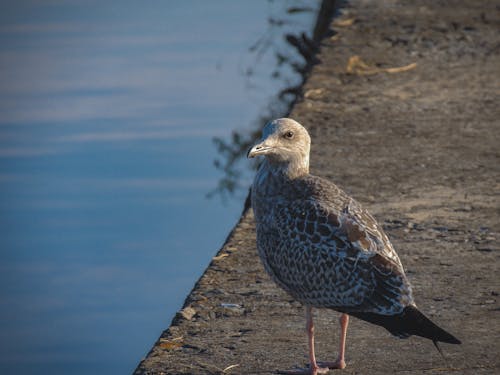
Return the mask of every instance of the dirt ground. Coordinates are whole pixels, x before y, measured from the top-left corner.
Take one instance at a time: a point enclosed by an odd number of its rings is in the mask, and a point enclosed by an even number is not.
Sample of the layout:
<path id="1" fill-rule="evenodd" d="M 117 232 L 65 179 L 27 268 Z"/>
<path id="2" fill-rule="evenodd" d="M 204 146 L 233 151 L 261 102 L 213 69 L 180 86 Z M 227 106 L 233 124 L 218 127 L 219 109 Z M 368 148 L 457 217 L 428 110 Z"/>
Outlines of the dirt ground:
<path id="1" fill-rule="evenodd" d="M 333 31 L 322 42 L 319 60 L 303 88 L 303 99 L 295 105 L 290 116 L 309 128 L 312 138 L 312 173 L 328 177 L 366 206 L 384 226 L 401 258 L 413 287 L 417 305 L 433 320 L 462 340 L 462 346 L 441 344 L 447 360 L 442 359 L 430 341 L 416 337 L 404 340 L 394 338 L 383 329 L 352 318 L 347 339 L 347 369 L 329 372 L 348 374 L 500 374 L 500 1 L 456 0 L 452 1 L 354 0 L 343 6 L 343 12 L 331 25 Z M 264 272 L 256 252 L 252 210 L 245 213 L 187 299 L 184 307 L 136 370 L 135 374 L 268 374 L 308 363 L 303 308 L 275 286 Z M 338 314 L 332 311 L 316 310 L 317 357 L 332 361 L 337 356 Z"/>

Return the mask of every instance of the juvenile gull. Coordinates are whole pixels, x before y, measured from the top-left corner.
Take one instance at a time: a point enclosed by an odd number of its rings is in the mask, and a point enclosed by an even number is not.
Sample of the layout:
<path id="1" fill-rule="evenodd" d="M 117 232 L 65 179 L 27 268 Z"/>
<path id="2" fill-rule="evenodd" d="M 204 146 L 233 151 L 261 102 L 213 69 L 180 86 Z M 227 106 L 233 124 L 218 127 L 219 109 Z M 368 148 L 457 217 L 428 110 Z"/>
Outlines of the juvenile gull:
<path id="1" fill-rule="evenodd" d="M 309 174 L 310 138 L 305 128 L 292 119 L 283 118 L 272 121 L 264 127 L 262 140 L 248 151 L 248 157 L 265 156 L 253 182 L 251 199 L 256 221 L 258 252 L 266 270 L 277 284 L 306 307 L 310 368 L 302 370 L 291 370 L 286 373 L 301 374 L 327 373 L 329 368 L 342 368 L 346 367 L 344 354 L 347 327 L 350 315 L 383 327 L 396 336 L 403 338 L 415 335 L 431 339 L 436 346 L 438 341 L 459 345 L 459 340 L 433 323 L 418 310 L 412 296 L 412 291 L 399 258 L 382 228 L 368 212 L 358 203 L 330 181 Z M 341 329 L 339 355 L 335 362 L 316 363 L 314 351 L 314 329 L 312 307 L 333 309 L 341 312 L 340 321 Z"/>

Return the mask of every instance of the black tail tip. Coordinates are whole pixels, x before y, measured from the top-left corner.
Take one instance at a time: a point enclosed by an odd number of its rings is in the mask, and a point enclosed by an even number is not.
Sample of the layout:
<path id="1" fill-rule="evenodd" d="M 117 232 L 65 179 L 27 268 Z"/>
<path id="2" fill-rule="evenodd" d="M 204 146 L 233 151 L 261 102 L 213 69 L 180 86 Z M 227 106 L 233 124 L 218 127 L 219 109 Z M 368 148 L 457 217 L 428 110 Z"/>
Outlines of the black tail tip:
<path id="1" fill-rule="evenodd" d="M 451 336 L 451 340 L 447 343 L 454 344 L 462 344 L 462 342 L 458 339 L 456 337 L 449 335 Z"/>
<path id="2" fill-rule="evenodd" d="M 450 344 L 462 344 L 462 342 L 458 339 L 452 335 L 447 332 L 446 331 L 447 335 L 445 337 L 441 336 L 437 339 L 437 341 Z"/>
<path id="3" fill-rule="evenodd" d="M 412 333 L 419 336 L 428 338 L 435 342 L 441 342 L 451 344 L 461 344 L 461 341 L 451 334 L 438 326 L 423 314 L 414 306 L 409 306 L 405 308 L 404 314 L 405 312 L 415 325 L 416 326 L 411 327 L 415 330 Z"/>
<path id="4" fill-rule="evenodd" d="M 394 335 L 398 337 L 405 338 L 414 335 L 430 339 L 435 343 L 440 342 L 452 344 L 461 344 L 461 341 L 448 332 L 438 326 L 417 309 L 415 305 L 405 306 L 404 311 L 399 314 L 391 315 L 383 315 L 374 313 L 356 312 L 348 313 L 351 315 L 374 324 L 381 326 L 385 328 Z"/>

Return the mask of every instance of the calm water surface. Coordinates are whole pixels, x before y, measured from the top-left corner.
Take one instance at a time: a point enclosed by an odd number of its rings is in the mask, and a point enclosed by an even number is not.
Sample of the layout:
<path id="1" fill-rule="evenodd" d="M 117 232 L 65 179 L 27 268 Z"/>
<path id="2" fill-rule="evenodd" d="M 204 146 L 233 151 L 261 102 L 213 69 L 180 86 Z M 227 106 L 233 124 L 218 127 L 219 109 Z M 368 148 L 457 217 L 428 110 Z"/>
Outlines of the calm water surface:
<path id="1" fill-rule="evenodd" d="M 284 15 L 287 7 L 304 4 L 297 1 L 120 1 L 114 2 L 67 0 L 27 1 L 1 1 L 0 14 L 0 373 L 130 373 L 167 325 L 237 219 L 243 204 L 239 197 L 223 205 L 217 197 L 208 201 L 204 195 L 216 186 L 220 173 L 211 166 L 216 152 L 211 138 L 229 135 L 232 129 L 247 127 L 286 80 L 299 79 L 291 75 L 284 81 L 269 79 L 276 62 L 266 51 L 261 58 L 247 49 L 257 41 L 270 35 L 268 17 Z M 315 14 L 308 12 L 288 17 L 293 21 L 285 26 L 294 30 L 310 30 Z M 285 47 L 279 33 L 270 43 L 270 50 Z M 250 79 L 243 74 L 250 67 L 258 73 Z"/>

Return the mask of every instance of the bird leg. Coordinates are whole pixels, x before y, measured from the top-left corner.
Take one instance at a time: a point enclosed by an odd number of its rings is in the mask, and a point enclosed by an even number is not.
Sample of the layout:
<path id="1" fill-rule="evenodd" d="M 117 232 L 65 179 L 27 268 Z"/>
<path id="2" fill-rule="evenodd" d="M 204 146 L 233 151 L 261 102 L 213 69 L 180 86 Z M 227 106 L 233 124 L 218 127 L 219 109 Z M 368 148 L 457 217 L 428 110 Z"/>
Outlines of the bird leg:
<path id="1" fill-rule="evenodd" d="M 305 369 L 296 369 L 283 371 L 279 371 L 280 374 L 295 375 L 311 375 L 324 374 L 328 373 L 329 369 L 327 366 L 321 368 L 316 361 L 315 355 L 314 342 L 314 327 L 313 318 L 312 307 L 306 305 L 306 328 L 308 336 L 309 354 L 309 359 L 310 363 L 309 368 Z"/>
<path id="2" fill-rule="evenodd" d="M 332 362 L 320 362 L 319 365 L 322 366 L 327 367 L 331 369 L 343 369 L 346 367 L 345 358 L 345 346 L 347 330 L 349 320 L 349 316 L 346 314 L 341 314 L 339 321 L 341 329 L 340 338 L 339 351 L 339 355 L 336 361 Z"/>
<path id="3" fill-rule="evenodd" d="M 321 367 L 317 364 L 315 356 L 314 337 L 314 328 L 312 307 L 308 306 L 306 308 L 306 317 L 307 321 L 306 324 L 306 328 L 308 336 L 309 351 L 310 369 L 310 373 L 313 375 L 327 373 L 329 369 L 328 367 Z"/>

